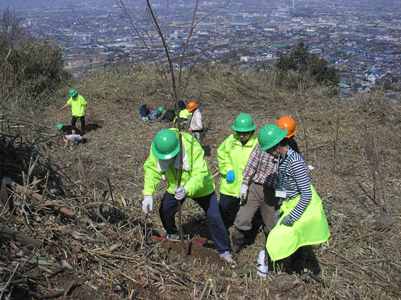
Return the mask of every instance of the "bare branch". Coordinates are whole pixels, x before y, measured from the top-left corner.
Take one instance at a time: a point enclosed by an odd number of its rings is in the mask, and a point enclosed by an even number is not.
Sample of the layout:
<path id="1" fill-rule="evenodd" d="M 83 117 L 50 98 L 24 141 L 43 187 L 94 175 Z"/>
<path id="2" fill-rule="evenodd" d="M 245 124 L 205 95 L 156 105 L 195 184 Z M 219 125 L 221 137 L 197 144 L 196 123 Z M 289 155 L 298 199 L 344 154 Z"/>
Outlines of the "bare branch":
<path id="1" fill-rule="evenodd" d="M 170 53 L 163 33 L 161 30 L 159 23 L 151 5 L 150 0 L 146 0 L 148 8 L 155 26 L 159 36 L 162 42 L 168 62 L 170 71 L 172 85 L 174 100 L 175 98 L 175 103 L 177 103 L 179 98 L 178 95 L 176 85 L 175 74 L 174 69 L 170 55 Z"/>
<path id="2" fill-rule="evenodd" d="M 209 17 L 218 13 L 222 9 L 226 9 L 231 2 L 231 0 L 227 0 L 221 7 L 216 8 L 212 14 L 205 15 L 204 17 L 200 18 L 196 21 L 196 17 L 200 1 L 196 0 L 195 6 L 193 12 L 191 25 L 190 30 L 188 34 L 186 42 L 184 45 L 184 51 L 181 58 L 179 65 L 179 77 L 178 81 L 180 90 L 186 91 L 187 88 L 194 69 L 195 65 L 199 63 L 201 59 L 201 56 L 205 54 L 207 50 L 215 49 L 216 47 L 211 48 L 207 47 L 203 48 L 200 52 L 196 57 L 196 61 L 194 62 L 194 66 L 191 65 L 191 67 L 187 77 L 185 81 L 184 88 L 182 88 L 182 72 L 184 59 L 188 58 L 186 55 L 189 45 L 190 39 L 191 39 L 195 28 L 204 20 Z"/>
<path id="3" fill-rule="evenodd" d="M 118 3 L 128 19 L 131 26 L 131 27 L 136 35 L 140 38 L 144 45 L 147 49 L 151 49 L 149 45 L 147 44 L 145 39 L 141 33 L 135 25 L 135 23 L 133 17 L 129 14 L 128 10 L 123 1 L 124 0 L 117 0 Z M 149 39 L 149 35 L 147 33 L 148 37 Z"/>
<path id="4" fill-rule="evenodd" d="M 196 17 L 199 5 L 199 0 L 195 0 L 195 4 L 192 16 L 192 19 L 190 29 L 186 40 L 184 43 L 183 47 L 183 51 L 180 56 L 178 83 L 180 89 L 182 85 L 182 71 L 184 59 L 191 39 L 195 28 Z"/>

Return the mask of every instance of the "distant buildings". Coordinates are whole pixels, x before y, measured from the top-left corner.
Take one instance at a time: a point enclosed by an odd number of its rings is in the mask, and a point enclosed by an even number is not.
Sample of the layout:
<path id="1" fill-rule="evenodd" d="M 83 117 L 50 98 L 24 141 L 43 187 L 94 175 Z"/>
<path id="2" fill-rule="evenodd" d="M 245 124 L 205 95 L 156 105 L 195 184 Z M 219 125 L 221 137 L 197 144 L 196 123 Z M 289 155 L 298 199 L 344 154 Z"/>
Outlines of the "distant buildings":
<path id="1" fill-rule="evenodd" d="M 272 65 L 280 56 L 288 51 L 302 39 L 309 47 L 309 52 L 323 57 L 338 69 L 342 77 L 341 89 L 353 91 L 365 91 L 371 88 L 387 74 L 395 76 L 401 73 L 401 11 L 378 3 L 363 4 L 356 1 L 337 0 L 335 4 L 328 0 L 303 2 L 297 0 L 294 8 L 289 7 L 292 1 L 281 1 L 265 3 L 260 1 L 233 1 L 225 8 L 219 0 L 202 1 L 198 14 L 197 25 L 192 33 L 185 65 L 204 60 L 211 61 L 228 60 L 241 65 Z M 135 7 L 130 9 L 131 21 L 117 5 L 110 5 L 106 11 L 103 4 L 96 5 L 97 1 L 93 1 L 79 9 L 25 10 L 20 13 L 24 18 L 23 25 L 36 35 L 55 39 L 64 49 L 66 67 L 74 72 L 120 61 L 141 62 L 139 61 L 165 61 L 165 55 L 158 35 L 143 8 Z M 191 1 L 176 0 L 166 5 L 155 6 L 173 58 L 178 58 L 182 53 L 190 28 L 193 5 Z"/>

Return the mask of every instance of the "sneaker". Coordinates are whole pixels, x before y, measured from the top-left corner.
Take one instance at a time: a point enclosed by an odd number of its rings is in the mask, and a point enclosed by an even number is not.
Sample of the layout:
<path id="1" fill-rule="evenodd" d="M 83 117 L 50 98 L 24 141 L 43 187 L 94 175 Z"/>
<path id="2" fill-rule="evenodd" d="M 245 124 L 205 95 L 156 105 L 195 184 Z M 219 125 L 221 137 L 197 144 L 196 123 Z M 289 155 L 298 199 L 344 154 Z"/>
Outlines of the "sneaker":
<path id="1" fill-rule="evenodd" d="M 258 254 L 257 261 L 257 275 L 262 278 L 266 278 L 266 277 L 268 273 L 268 265 L 266 265 L 266 254 L 265 250 L 261 250 Z"/>
<path id="2" fill-rule="evenodd" d="M 265 265 L 258 264 L 257 267 L 257 275 L 262 278 L 266 278 L 268 273 L 268 267 L 269 266 Z"/>
<path id="3" fill-rule="evenodd" d="M 265 265 L 265 250 L 261 250 L 258 254 L 257 261 L 258 265 Z"/>
<path id="4" fill-rule="evenodd" d="M 220 254 L 219 253 L 220 258 L 224 260 L 224 261 L 232 266 L 236 266 L 236 263 L 233 258 L 230 252 L 228 251 L 226 251 L 224 252 Z"/>
<path id="5" fill-rule="evenodd" d="M 180 238 L 178 234 L 167 234 L 166 237 L 167 240 L 174 241 L 180 241 Z"/>

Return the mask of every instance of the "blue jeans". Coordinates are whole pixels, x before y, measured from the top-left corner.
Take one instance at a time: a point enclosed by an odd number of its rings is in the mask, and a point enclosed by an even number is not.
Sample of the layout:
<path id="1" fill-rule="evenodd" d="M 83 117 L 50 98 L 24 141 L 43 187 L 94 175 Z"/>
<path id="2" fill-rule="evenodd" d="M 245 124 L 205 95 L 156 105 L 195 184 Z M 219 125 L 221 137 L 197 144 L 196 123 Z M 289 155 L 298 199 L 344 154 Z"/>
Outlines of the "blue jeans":
<path id="1" fill-rule="evenodd" d="M 210 236 L 214 243 L 219 253 L 222 253 L 226 251 L 230 251 L 230 247 L 229 238 L 220 213 L 219 207 L 215 192 L 207 196 L 193 199 L 203 209 L 207 216 L 208 222 L 208 228 Z M 176 234 L 178 231 L 175 222 L 175 216 L 178 210 L 178 205 L 177 201 L 173 195 L 166 192 L 164 195 L 159 209 L 160 217 L 167 234 Z M 186 200 L 184 199 L 182 203 Z"/>
<path id="2" fill-rule="evenodd" d="M 232 196 L 224 194 L 220 194 L 220 200 L 219 204 L 220 210 L 225 226 L 228 230 L 234 223 L 235 218 L 239 209 L 240 209 L 240 199 L 237 197 Z"/>

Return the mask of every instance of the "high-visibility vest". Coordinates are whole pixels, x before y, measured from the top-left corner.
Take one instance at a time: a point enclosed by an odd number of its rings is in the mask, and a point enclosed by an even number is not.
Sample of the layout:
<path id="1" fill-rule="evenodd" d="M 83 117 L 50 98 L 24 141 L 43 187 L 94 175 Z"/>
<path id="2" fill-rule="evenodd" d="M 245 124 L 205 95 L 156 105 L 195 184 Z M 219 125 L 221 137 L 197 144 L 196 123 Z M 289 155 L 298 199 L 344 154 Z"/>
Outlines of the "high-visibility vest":
<path id="1" fill-rule="evenodd" d="M 77 117 L 81 117 L 85 116 L 87 104 L 87 102 L 83 96 L 79 95 L 75 98 L 69 98 L 67 102 L 67 105 L 71 106 L 71 110 L 72 116 Z"/>
<path id="2" fill-rule="evenodd" d="M 179 117 L 183 119 L 190 119 L 192 115 L 193 114 L 186 109 L 184 109 L 179 112 Z"/>
<path id="3" fill-rule="evenodd" d="M 320 244 L 328 241 L 330 234 L 328 223 L 323 207 L 321 198 L 316 191 L 311 185 L 312 197 L 306 209 L 299 220 L 295 221 L 292 226 L 280 225 L 283 218 L 290 213 L 300 200 L 300 194 L 283 202 L 280 208 L 281 217 L 274 228 L 270 232 L 267 238 L 266 247 L 268 254 L 272 261 L 280 260 L 290 256 L 299 248 L 303 246 Z"/>
<path id="4" fill-rule="evenodd" d="M 221 176 L 220 185 L 220 193 L 231 196 L 235 197 L 239 197 L 241 184 L 242 184 L 243 174 L 244 171 L 248 162 L 249 157 L 251 153 L 257 144 L 257 139 L 255 135 L 252 135 L 248 142 L 244 145 L 237 139 L 233 133 L 223 141 L 218 148 L 217 153 L 219 172 Z M 229 170 L 233 170 L 235 174 L 235 180 L 231 183 L 227 183 L 226 178 L 225 180 L 226 175 Z"/>
<path id="5" fill-rule="evenodd" d="M 185 160 L 184 165 L 181 178 L 181 184 L 185 189 L 189 198 L 200 198 L 211 194 L 215 188 L 212 176 L 208 168 L 204 155 L 204 150 L 196 139 L 188 133 L 182 131 L 182 145 L 185 152 L 184 159 Z M 177 171 L 174 166 L 170 166 L 166 171 L 162 171 L 155 155 L 154 155 L 151 149 L 148 157 L 144 164 L 144 184 L 143 195 L 152 195 L 155 193 L 160 182 L 164 176 L 167 182 L 167 191 L 172 194 L 174 194 L 178 184 Z M 184 168 L 187 165 L 187 169 Z"/>

